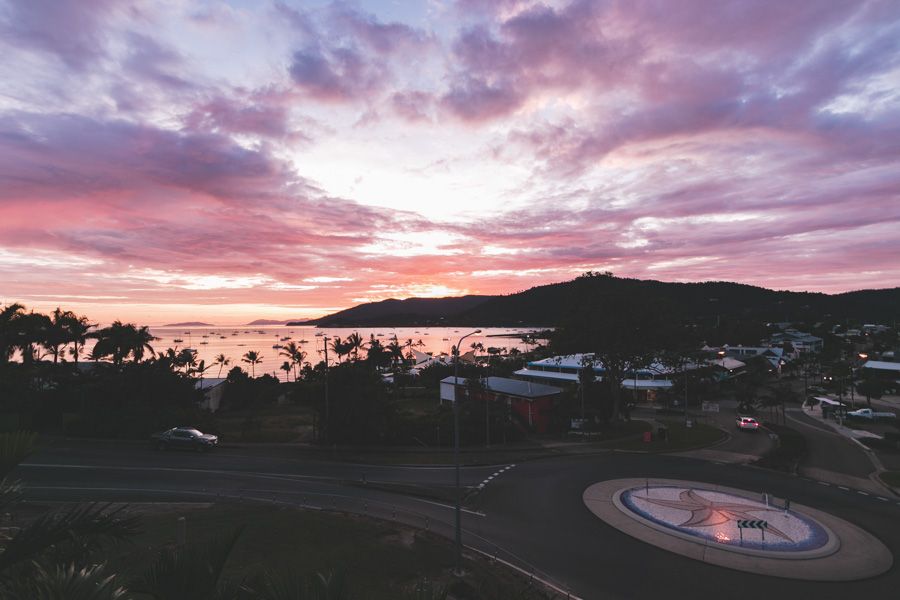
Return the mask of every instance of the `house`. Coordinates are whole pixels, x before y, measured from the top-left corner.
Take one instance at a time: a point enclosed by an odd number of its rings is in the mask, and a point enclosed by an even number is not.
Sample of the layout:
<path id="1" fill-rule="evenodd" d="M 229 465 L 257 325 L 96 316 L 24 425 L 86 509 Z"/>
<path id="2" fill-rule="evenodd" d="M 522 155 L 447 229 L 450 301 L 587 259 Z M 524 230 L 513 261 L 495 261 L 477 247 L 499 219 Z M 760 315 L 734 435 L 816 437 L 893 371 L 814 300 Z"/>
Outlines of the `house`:
<path id="1" fill-rule="evenodd" d="M 454 402 L 456 393 L 468 395 L 472 391 L 474 399 L 505 404 L 512 413 L 517 416 L 520 422 L 536 433 L 544 433 L 548 430 L 554 405 L 563 390 L 557 387 L 521 380 L 498 377 L 489 377 L 480 379 L 480 386 L 473 392 L 467 379 L 450 376 L 440 381 L 440 400 Z"/>
<path id="2" fill-rule="evenodd" d="M 772 369 L 780 373 L 782 367 L 785 363 L 787 358 L 783 348 L 776 347 L 726 346 L 722 347 L 727 357 L 736 358 L 741 361 L 758 356 L 765 358 L 770 364 Z"/>
<path id="3" fill-rule="evenodd" d="M 195 389 L 203 391 L 203 398 L 200 402 L 199 407 L 215 413 L 220 407 L 226 386 L 227 378 L 203 378 L 195 381 Z"/>
<path id="4" fill-rule="evenodd" d="M 810 352 L 817 353 L 822 351 L 824 346 L 824 339 L 795 329 L 787 329 L 782 332 L 777 333 L 771 336 L 770 341 L 771 345 L 783 345 L 788 342 L 799 353 L 806 353 Z"/>
<path id="5" fill-rule="evenodd" d="M 900 387 L 900 363 L 892 362 L 868 360 L 859 368 L 868 370 L 868 374 L 873 375 L 884 383 L 886 388 L 895 393 Z"/>
<path id="6" fill-rule="evenodd" d="M 525 380 L 561 384 L 577 385 L 584 361 L 592 359 L 590 354 L 574 354 L 553 357 L 527 363 L 526 368 L 515 371 L 514 375 Z M 645 401 L 654 401 L 657 393 L 661 390 L 667 390 L 673 387 L 673 383 L 668 377 L 672 371 L 659 362 L 628 372 L 629 377 L 622 381 L 621 388 L 633 392 L 636 400 Z M 594 381 L 602 381 L 604 370 L 602 364 L 593 363 Z"/>

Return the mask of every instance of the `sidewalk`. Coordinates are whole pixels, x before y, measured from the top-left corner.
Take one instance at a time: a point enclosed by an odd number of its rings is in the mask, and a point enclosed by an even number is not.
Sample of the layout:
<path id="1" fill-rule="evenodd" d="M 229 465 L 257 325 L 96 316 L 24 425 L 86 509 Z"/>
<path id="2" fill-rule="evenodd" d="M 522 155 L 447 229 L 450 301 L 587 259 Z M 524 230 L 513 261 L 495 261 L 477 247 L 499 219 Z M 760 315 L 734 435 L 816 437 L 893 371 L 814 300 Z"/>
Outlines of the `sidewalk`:
<path id="1" fill-rule="evenodd" d="M 800 467 L 800 473 L 808 477 L 837 485 L 855 488 L 877 493 L 883 493 L 887 491 L 894 495 L 900 495 L 897 490 L 887 485 L 880 479 L 879 474 L 886 470 L 878 456 L 873 450 L 859 440 L 866 438 L 874 438 L 879 439 L 881 437 L 868 431 L 854 429 L 822 417 L 821 412 L 814 407 L 803 406 L 799 409 L 788 409 L 788 418 L 804 425 L 813 426 L 791 417 L 789 413 L 801 413 L 814 420 L 821 428 L 827 427 L 833 434 L 844 438 L 855 444 L 861 449 L 872 465 L 873 471 L 868 478 L 862 478 L 813 467 Z"/>

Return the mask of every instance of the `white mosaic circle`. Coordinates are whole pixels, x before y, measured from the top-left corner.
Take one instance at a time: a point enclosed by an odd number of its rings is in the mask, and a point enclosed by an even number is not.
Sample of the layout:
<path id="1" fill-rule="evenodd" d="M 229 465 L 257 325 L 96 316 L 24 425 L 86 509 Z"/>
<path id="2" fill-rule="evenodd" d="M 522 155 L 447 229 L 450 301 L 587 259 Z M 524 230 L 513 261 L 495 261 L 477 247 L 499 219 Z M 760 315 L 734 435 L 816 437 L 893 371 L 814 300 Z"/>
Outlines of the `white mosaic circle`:
<path id="1" fill-rule="evenodd" d="M 722 546 L 766 552 L 791 553 L 801 552 L 807 554 L 825 547 L 831 538 L 828 530 L 812 518 L 794 511 L 730 493 L 697 487 L 685 487 L 666 485 L 652 485 L 621 490 L 618 494 L 619 507 L 664 528 Z M 740 523 L 749 527 L 739 527 Z"/>
<path id="2" fill-rule="evenodd" d="M 669 479 L 626 478 L 601 481 L 587 487 L 581 496 L 588 510 L 607 524 L 636 539 L 667 551 L 711 565 L 763 575 L 813 581 L 850 581 L 876 576 L 890 569 L 893 563 L 892 553 L 879 539 L 854 524 L 807 505 L 795 504 L 785 511 L 783 499 L 768 506 L 762 494 L 715 484 Z M 766 530 L 737 528 L 740 521 L 766 521 Z"/>

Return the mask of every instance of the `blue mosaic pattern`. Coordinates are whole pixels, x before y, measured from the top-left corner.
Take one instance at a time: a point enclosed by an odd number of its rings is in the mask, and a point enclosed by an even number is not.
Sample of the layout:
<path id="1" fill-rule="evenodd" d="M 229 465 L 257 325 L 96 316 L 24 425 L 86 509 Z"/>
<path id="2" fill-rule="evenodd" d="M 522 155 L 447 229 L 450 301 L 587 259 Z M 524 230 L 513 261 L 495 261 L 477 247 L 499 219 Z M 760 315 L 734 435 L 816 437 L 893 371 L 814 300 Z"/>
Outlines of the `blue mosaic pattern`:
<path id="1" fill-rule="evenodd" d="M 707 489 L 652 485 L 648 487 L 636 487 L 623 491 L 620 496 L 621 503 L 629 510 L 652 522 L 672 530 L 711 542 L 743 548 L 776 552 L 797 552 L 815 550 L 824 546 L 829 540 L 829 533 L 814 520 L 794 511 L 785 511 L 739 496 Z M 764 542 L 761 530 L 756 529 L 743 529 L 743 543 L 737 524 L 737 519 L 766 520 L 771 528 L 766 531 Z"/>

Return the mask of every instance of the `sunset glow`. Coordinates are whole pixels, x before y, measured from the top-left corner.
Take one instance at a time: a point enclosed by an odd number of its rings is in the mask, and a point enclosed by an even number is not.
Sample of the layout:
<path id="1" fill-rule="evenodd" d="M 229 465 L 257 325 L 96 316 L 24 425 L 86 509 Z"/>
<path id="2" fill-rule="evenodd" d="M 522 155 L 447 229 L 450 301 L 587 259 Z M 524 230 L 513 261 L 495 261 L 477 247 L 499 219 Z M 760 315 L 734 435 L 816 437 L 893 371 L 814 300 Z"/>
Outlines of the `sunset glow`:
<path id="1" fill-rule="evenodd" d="M 155 324 L 180 320 L 237 323 L 259 318 L 310 318 L 364 302 L 394 297 L 508 293 L 574 277 L 589 269 L 670 281 L 730 280 L 783 289 L 835 292 L 900 285 L 900 7 L 897 1 L 759 2 L 531 1 L 507 0 L 308 2 L 296 1 L 0 0 L 0 304 L 16 301 L 45 312 L 61 305 L 106 323 L 116 318 Z"/>

